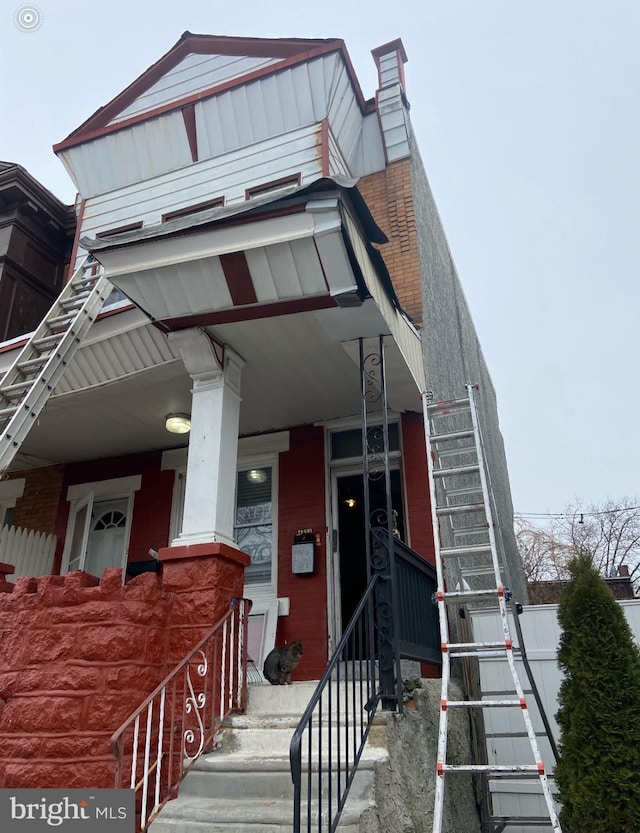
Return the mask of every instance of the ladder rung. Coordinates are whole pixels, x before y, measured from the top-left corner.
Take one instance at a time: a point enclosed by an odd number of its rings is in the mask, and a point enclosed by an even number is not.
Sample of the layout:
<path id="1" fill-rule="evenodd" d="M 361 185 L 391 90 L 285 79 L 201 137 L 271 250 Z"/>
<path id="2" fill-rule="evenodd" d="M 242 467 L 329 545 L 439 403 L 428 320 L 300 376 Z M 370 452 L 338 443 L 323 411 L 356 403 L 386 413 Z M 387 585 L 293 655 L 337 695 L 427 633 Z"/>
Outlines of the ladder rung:
<path id="1" fill-rule="evenodd" d="M 16 369 L 22 372 L 29 371 L 34 368 L 44 365 L 48 360 L 49 356 L 41 355 L 34 358 L 25 360 L 18 363 Z"/>
<path id="2" fill-rule="evenodd" d="M 440 551 L 441 556 L 445 557 L 452 556 L 467 556 L 480 554 L 491 553 L 491 546 L 488 544 L 487 544 L 473 546 L 473 545 L 458 547 L 449 547 L 441 548 Z"/>
<path id="3" fill-rule="evenodd" d="M 17 406 L 11 406 L 13 407 L 4 408 L 0 409 L 0 419 L 7 417 L 11 417 L 17 410 Z"/>
<path id="4" fill-rule="evenodd" d="M 475 473 L 479 472 L 479 465 L 467 465 L 465 466 L 461 466 L 443 469 L 438 469 L 433 471 L 433 477 L 439 477 L 454 476 L 459 475 Z"/>
<path id="5" fill-rule="evenodd" d="M 480 567 L 470 568 L 466 567 L 459 570 L 464 580 L 468 577 L 489 576 L 495 577 L 495 572 L 493 566 L 487 565 Z"/>
<path id="6" fill-rule="evenodd" d="M 447 506 L 437 507 L 436 510 L 437 515 L 444 516 L 458 514 L 463 514 L 469 512 L 484 511 L 484 502 L 479 502 L 477 503 L 462 504 L 455 506 Z"/>
<path id="7" fill-rule="evenodd" d="M 438 764 L 439 768 L 444 772 L 470 772 L 487 773 L 497 777 L 505 775 L 511 775 L 527 777 L 538 777 L 545 772 L 541 773 L 536 764 L 530 765 L 469 765 Z"/>
<path id="8" fill-rule="evenodd" d="M 427 410 L 436 413 L 440 411 L 447 411 L 453 409 L 470 408 L 470 400 L 467 398 L 463 398 L 459 399 L 456 399 L 438 402 L 427 405 Z"/>
<path id="9" fill-rule="evenodd" d="M 67 312 L 60 315 L 49 318 L 46 321 L 47 326 L 52 329 L 56 328 L 60 328 L 68 324 L 75 319 L 77 315 L 77 311 L 70 311 L 72 312 Z"/>
<path id="10" fill-rule="evenodd" d="M 91 293 L 87 290 L 79 293 L 68 299 L 64 300 L 58 303 L 65 311 L 72 310 L 79 310 L 83 305 L 85 301 Z"/>
<path id="11" fill-rule="evenodd" d="M 513 816 L 509 817 L 497 816 L 490 816 L 489 819 L 493 824 L 507 826 L 540 827 L 549 829 L 550 825 L 550 821 L 548 817 L 535 816 Z"/>
<path id="12" fill-rule="evenodd" d="M 503 641 L 494 641 L 490 642 L 477 642 L 455 643 L 447 643 L 447 650 L 450 652 L 458 653 L 458 649 L 462 650 L 469 649 L 476 649 L 476 652 L 482 652 L 485 650 L 491 650 L 500 649 L 504 652 L 506 649 L 506 643 Z"/>
<path id="13" fill-rule="evenodd" d="M 51 350 L 63 337 L 64 333 L 57 333 L 51 335 L 45 336 L 34 341 L 32 346 L 38 349 L 42 348 Z"/>
<path id="14" fill-rule="evenodd" d="M 494 597 L 497 603 L 498 599 L 498 593 L 496 588 L 491 589 L 486 589 L 463 591 L 457 591 L 447 592 L 443 594 L 443 600 L 447 603 L 465 603 L 469 601 L 480 600 Z"/>
<path id="15" fill-rule="evenodd" d="M 453 527 L 452 531 L 455 536 L 469 535 L 473 534 L 475 535 L 485 533 L 487 532 L 489 528 L 488 523 L 484 523 L 473 526 L 463 527 L 465 526 Z"/>
<path id="16" fill-rule="evenodd" d="M 486 700 L 464 701 L 447 701 L 447 708 L 480 708 L 523 707 L 523 703 L 518 699 L 506 699 L 502 700 Z"/>
<path id="17" fill-rule="evenodd" d="M 483 658 L 505 658 L 505 653 L 504 648 L 501 650 L 489 650 L 481 652 Z M 456 658 L 468 657 L 477 659 L 480 652 L 476 651 L 458 651 L 451 655 Z M 514 649 L 514 654 L 519 656 L 520 655 L 518 651 Z"/>
<path id="18" fill-rule="evenodd" d="M 442 442 L 446 441 L 466 438 L 474 436 L 473 428 L 466 429 L 457 431 L 445 432 L 441 434 L 432 434 L 430 438 L 432 442 Z M 475 445 L 471 450 L 475 452 L 476 450 Z"/>
<path id="19" fill-rule="evenodd" d="M 0 388 L 0 394 L 8 398 L 9 398 L 14 394 L 20 394 L 33 385 L 33 380 L 27 380 L 22 382 L 12 384 L 5 387 Z"/>

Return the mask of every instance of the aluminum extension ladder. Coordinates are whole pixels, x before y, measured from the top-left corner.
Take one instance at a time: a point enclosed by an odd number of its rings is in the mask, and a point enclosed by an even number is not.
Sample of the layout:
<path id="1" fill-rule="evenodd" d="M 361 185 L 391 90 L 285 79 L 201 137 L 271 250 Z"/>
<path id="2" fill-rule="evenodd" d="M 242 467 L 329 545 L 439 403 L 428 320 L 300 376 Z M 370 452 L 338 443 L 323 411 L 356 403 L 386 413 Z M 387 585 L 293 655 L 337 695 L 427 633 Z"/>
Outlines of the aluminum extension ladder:
<path id="1" fill-rule="evenodd" d="M 0 382 L 0 476 L 10 465 L 26 436 L 45 406 L 56 385 L 101 309 L 113 287 L 103 275 L 103 268 L 89 255 L 80 265 L 43 320 L 23 348 Z"/>
<path id="2" fill-rule="evenodd" d="M 507 607 L 510 596 L 502 577 L 507 574 L 498 549 L 492 511 L 491 489 L 484 456 L 473 385 L 466 385 L 467 398 L 431 404 L 427 393 L 423 397 L 433 528 L 438 586 L 437 597 L 442 645 L 442 680 L 433 833 L 442 833 L 445 786 L 445 778 L 456 772 L 477 773 L 483 780 L 505 778 L 533 778 L 539 780 L 548 816 L 497 816 L 490 807 L 483 822 L 496 833 L 515 825 L 525 829 L 536 827 L 561 832 L 560 825 L 525 696 L 516 665 Z M 471 709 L 484 720 L 484 709 L 517 709 L 522 715 L 531 750 L 531 762 L 520 764 L 447 764 L 448 715 L 451 708 Z M 472 700 L 451 700 L 449 693 L 452 658 L 505 658 L 511 674 L 513 696 L 503 699 L 482 697 Z M 468 603 L 482 609 L 499 610 L 503 640 L 491 642 L 474 642 L 466 612 Z M 462 620 L 447 616 L 450 609 L 459 612 Z"/>

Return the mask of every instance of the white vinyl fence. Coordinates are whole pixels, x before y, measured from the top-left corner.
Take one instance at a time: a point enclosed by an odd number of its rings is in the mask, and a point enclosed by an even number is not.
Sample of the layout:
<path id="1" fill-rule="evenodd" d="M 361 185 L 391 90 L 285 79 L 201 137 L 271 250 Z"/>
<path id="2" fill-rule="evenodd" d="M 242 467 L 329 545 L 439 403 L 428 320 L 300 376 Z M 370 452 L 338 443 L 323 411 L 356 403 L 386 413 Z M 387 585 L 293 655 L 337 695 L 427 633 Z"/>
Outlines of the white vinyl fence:
<path id="1" fill-rule="evenodd" d="M 557 652 L 561 632 L 557 618 L 558 605 L 527 605 L 519 618 L 528 660 L 557 744 L 560 738 L 555 716 L 558 709 L 557 699 L 562 677 L 557 661 Z M 485 724 L 489 762 L 499 764 L 531 763 L 531 748 L 527 737 L 523 735 L 524 724 L 521 717 L 511 709 L 485 709 Z M 496 780 L 490 783 L 495 816 L 546 816 L 546 808 L 537 779 L 535 781 L 513 780 Z M 490 657 L 480 657 L 480 680 L 483 697 L 499 699 L 504 692 L 513 693 L 513 683 L 506 659 Z M 496 612 L 476 611 L 472 613 L 474 637 L 479 642 L 500 641 L 503 637 L 500 617 Z M 543 733 L 544 729 L 521 661 L 516 662 L 536 732 Z M 640 599 L 619 601 L 638 643 L 640 643 Z M 548 774 L 552 773 L 555 761 L 546 737 L 539 737 L 540 751 Z M 508 833 L 531 833 L 531 828 L 509 826 Z M 512 623 L 511 632 L 515 646 L 517 642 L 515 628 Z M 536 828 L 541 831 L 551 831 L 550 826 Z"/>
<path id="2" fill-rule="evenodd" d="M 0 532 L 0 562 L 5 562 L 15 566 L 15 571 L 13 575 L 7 576 L 8 581 L 13 581 L 20 576 L 32 576 L 37 577 L 50 574 L 52 570 L 57 539 L 55 535 L 35 531 L 12 526 L 5 526 Z"/>

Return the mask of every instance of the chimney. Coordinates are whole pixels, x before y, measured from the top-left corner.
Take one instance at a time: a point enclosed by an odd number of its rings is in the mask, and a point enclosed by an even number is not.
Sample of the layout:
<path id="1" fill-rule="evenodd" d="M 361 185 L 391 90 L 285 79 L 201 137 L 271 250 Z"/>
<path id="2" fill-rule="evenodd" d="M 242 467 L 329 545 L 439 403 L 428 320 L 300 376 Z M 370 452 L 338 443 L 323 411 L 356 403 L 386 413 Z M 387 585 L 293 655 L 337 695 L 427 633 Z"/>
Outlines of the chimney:
<path id="1" fill-rule="evenodd" d="M 408 59 L 402 41 L 398 38 L 372 50 L 372 54 L 376 63 L 378 71 L 378 89 L 381 90 L 394 85 L 399 84 L 403 92 L 405 91 L 404 65 Z"/>
<path id="2" fill-rule="evenodd" d="M 620 565 L 618 568 L 618 576 L 621 577 L 629 577 L 629 570 L 628 565 Z"/>

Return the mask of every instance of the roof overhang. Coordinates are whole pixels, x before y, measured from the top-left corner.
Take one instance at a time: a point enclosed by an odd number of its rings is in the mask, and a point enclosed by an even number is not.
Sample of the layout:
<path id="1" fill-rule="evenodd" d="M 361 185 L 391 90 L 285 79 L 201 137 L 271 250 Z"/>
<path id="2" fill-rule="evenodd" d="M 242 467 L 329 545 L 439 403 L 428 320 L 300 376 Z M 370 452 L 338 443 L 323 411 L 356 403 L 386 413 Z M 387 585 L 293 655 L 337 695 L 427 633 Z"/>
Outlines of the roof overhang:
<path id="1" fill-rule="evenodd" d="M 245 436 L 359 415 L 362 406 L 359 367 L 360 339 L 366 353 L 377 350 L 381 336 L 385 347 L 388 404 L 392 411 L 420 411 L 424 378 L 420 337 L 399 306 L 383 262 L 370 240 L 380 236 L 351 189 L 343 189 L 333 182 L 320 189 L 299 191 L 287 198 L 213 217 L 184 218 L 178 226 L 165 225 L 94 242 L 93 252 L 105 266 L 107 275 L 142 309 L 129 309 L 95 323 L 24 444 L 16 466 L 97 459 L 170 447 L 172 440 L 163 427 L 167 412 L 190 412 L 192 383 L 179 357 L 162 332 L 193 326 L 202 328 L 220 345 L 230 348 L 244 360 L 241 385 L 240 435 Z M 257 300 L 246 298 L 249 283 Z M 0 366 L 11 358 L 0 355 Z"/>
<path id="2" fill-rule="evenodd" d="M 349 341 L 370 333 L 374 316 L 379 333 L 391 335 L 420 391 L 424 385 L 420 337 L 401 309 L 383 259 L 371 243 L 386 241 L 351 181 L 324 179 L 310 187 L 290 189 L 289 193 L 238 207 L 216 208 L 195 215 L 100 240 L 82 240 L 82 244 L 103 264 L 107 277 L 156 323 L 166 331 L 195 326 L 213 326 L 321 310 L 334 311 L 334 315 L 325 317 L 339 323 L 340 341 Z M 365 315 L 354 312 L 371 298 Z"/>

